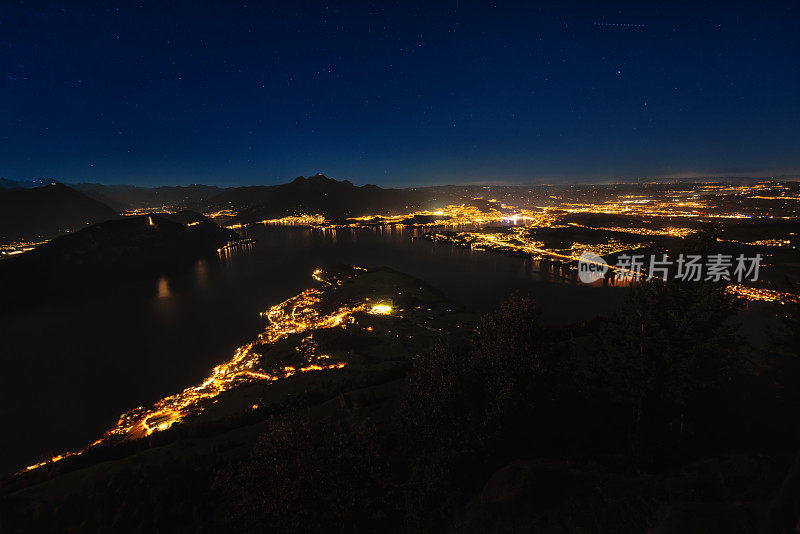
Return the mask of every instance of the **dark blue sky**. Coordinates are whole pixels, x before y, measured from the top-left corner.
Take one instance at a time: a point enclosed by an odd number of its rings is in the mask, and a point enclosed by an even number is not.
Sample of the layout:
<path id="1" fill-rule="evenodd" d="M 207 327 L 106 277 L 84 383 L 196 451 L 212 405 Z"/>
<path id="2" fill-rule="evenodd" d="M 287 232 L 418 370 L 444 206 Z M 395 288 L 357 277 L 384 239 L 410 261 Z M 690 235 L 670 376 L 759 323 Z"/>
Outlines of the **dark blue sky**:
<path id="1" fill-rule="evenodd" d="M 800 11 L 796 2 L 767 6 L 723 4 L 655 7 L 649 1 L 614 5 L 604 2 L 543 7 L 534 4 L 449 2 L 312 3 L 273 8 L 234 2 L 141 2 L 115 6 L 77 7 L 78 2 L 46 3 L 0 2 L 0 178 L 154 184 L 203 183 L 234 184 L 275 183 L 320 171 L 332 177 L 389 185 L 473 182 L 546 182 L 691 175 L 766 175 L 800 171 Z"/>

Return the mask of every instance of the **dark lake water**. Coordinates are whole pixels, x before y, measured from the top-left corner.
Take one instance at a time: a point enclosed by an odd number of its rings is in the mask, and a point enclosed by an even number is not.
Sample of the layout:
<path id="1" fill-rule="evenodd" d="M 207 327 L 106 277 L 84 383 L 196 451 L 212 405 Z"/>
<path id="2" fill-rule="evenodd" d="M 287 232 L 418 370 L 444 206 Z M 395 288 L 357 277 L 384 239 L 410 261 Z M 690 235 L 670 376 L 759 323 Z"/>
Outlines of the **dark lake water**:
<path id="1" fill-rule="evenodd" d="M 450 299 L 478 311 L 489 311 L 512 292 L 529 293 L 540 303 L 545 321 L 559 323 L 587 319 L 613 308 L 621 297 L 621 290 L 585 287 L 566 280 L 563 276 L 540 272 L 538 264 L 528 259 L 466 249 L 416 238 L 414 229 L 352 230 L 323 231 L 287 227 L 271 228 L 260 226 L 245 232 L 259 242 L 210 260 L 200 260 L 186 273 L 156 281 L 151 289 L 140 294 L 111 294 L 75 302 L 34 306 L 21 312 L 5 314 L 0 329 L 4 374 L 0 405 L 5 428 L 0 472 L 10 472 L 32 463 L 42 456 L 83 447 L 113 425 L 120 413 L 137 406 L 147 404 L 201 381 L 215 365 L 230 358 L 235 348 L 252 340 L 265 324 L 258 313 L 310 286 L 313 269 L 343 263 L 372 267 L 387 266 L 420 279 L 443 291 Z"/>

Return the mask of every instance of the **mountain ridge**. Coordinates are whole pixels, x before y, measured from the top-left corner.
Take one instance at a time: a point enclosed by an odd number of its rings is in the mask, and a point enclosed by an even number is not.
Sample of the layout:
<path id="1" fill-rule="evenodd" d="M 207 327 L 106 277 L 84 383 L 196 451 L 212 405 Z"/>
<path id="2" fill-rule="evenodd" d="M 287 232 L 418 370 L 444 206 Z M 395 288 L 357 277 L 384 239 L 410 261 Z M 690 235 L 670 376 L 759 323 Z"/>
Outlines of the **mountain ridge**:
<path id="1" fill-rule="evenodd" d="M 120 218 L 91 225 L 76 232 L 59 236 L 23 254 L 0 261 L 0 290 L 8 301 L 24 302 L 37 293 L 44 295 L 92 290 L 103 286 L 116 287 L 154 276 L 182 269 L 196 260 L 216 253 L 219 248 L 241 238 L 235 231 L 220 227 L 213 221 L 198 213 L 186 210 L 175 214 L 154 214 Z"/>
<path id="2" fill-rule="evenodd" d="M 419 203 L 423 199 L 420 192 L 408 189 L 385 189 L 373 184 L 357 186 L 348 180 L 336 180 L 320 173 L 309 177 L 298 176 L 293 181 L 262 191 L 262 195 L 248 207 L 239 210 L 233 221 L 243 224 L 301 214 L 320 214 L 330 219 L 340 219 L 378 213 L 391 213 L 408 212 L 410 207 Z"/>
<path id="3" fill-rule="evenodd" d="M 0 243 L 7 243 L 17 241 L 35 241 L 48 239 L 63 233 L 78 230 L 90 224 L 97 223 L 117 217 L 118 213 L 107 205 L 61 183 L 53 183 L 42 187 L 14 189 L 0 189 Z"/>

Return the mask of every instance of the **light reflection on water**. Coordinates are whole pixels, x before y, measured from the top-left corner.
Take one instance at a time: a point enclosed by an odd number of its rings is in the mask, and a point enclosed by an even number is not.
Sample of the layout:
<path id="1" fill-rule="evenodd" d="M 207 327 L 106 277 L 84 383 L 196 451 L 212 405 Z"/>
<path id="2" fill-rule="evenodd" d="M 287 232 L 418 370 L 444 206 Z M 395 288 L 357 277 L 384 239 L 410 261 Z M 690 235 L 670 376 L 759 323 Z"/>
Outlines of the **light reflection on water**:
<path id="1" fill-rule="evenodd" d="M 208 288 L 210 284 L 208 263 L 206 259 L 200 259 L 195 263 L 194 270 L 194 275 L 196 283 L 196 287 L 200 289 L 204 289 Z"/>
<path id="2" fill-rule="evenodd" d="M 377 267 L 386 266 L 416 277 L 440 289 L 449 297 L 465 305 L 481 310 L 491 309 L 512 292 L 528 292 L 550 301 L 550 310 L 545 310 L 545 317 L 561 322 L 584 318 L 593 314 L 591 307 L 607 308 L 608 290 L 585 287 L 576 282 L 576 272 L 566 264 L 467 248 L 444 243 L 435 243 L 421 237 L 430 229 L 424 228 L 396 226 L 369 228 L 312 229 L 296 227 L 273 228 L 256 225 L 242 229 L 243 236 L 257 240 L 252 247 L 234 248 L 227 252 L 227 265 L 240 275 L 257 265 L 265 266 L 272 262 L 296 264 L 299 269 L 309 269 L 339 263 Z M 451 229 L 459 231 L 474 229 L 461 225 Z"/>
<path id="3" fill-rule="evenodd" d="M 314 269 L 339 264 L 355 264 L 370 267 L 387 266 L 425 281 L 455 301 L 483 312 L 493 308 L 512 292 L 530 293 L 541 305 L 545 321 L 566 322 L 590 318 L 612 307 L 620 291 L 583 287 L 569 281 L 569 274 L 531 259 L 478 251 L 419 239 L 424 229 L 408 228 L 313 230 L 287 227 L 271 228 L 244 228 L 244 235 L 258 240 L 255 244 L 225 249 L 217 257 L 199 261 L 182 274 L 158 278 L 145 295 L 109 293 L 100 299 L 62 303 L 46 310 L 33 309 L 0 325 L 0 333 L 16 367 L 7 370 L 15 379 L 0 398 L 0 405 L 16 407 L 5 412 L 6 424 L 15 429 L 17 438 L 8 445 L 2 469 L 8 471 L 27 465 L 40 453 L 80 448 L 116 422 L 117 416 L 132 407 L 146 404 L 201 381 L 214 366 L 229 359 L 233 351 L 264 329 L 258 312 L 309 287 Z M 45 366 L 37 362 L 52 361 L 52 354 L 72 355 Z"/>
<path id="4" fill-rule="evenodd" d="M 169 282 L 166 276 L 162 276 L 158 278 L 157 284 L 156 297 L 159 298 L 168 298 L 172 296 L 169 286 Z"/>

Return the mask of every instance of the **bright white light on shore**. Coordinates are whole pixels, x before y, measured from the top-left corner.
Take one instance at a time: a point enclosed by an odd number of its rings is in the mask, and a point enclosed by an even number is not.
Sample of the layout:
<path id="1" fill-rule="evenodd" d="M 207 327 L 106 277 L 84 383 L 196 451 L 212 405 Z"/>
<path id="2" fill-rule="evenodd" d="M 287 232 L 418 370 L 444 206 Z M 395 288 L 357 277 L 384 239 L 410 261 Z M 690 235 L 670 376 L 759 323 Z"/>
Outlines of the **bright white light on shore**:
<path id="1" fill-rule="evenodd" d="M 377 314 L 388 314 L 392 311 L 392 307 L 387 304 L 376 304 L 371 308 L 370 313 Z"/>

